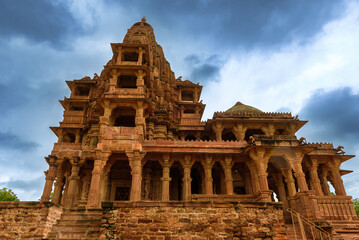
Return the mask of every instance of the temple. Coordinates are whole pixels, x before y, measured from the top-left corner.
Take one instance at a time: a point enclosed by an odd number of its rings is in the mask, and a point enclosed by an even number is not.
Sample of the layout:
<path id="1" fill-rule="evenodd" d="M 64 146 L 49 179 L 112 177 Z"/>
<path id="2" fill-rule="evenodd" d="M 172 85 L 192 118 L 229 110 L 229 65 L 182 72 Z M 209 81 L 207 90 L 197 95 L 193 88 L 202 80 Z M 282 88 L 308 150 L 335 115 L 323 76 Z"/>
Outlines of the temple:
<path id="1" fill-rule="evenodd" d="M 111 214 L 115 222 L 108 221 L 104 231 L 102 220 L 101 237 L 108 239 L 118 235 L 122 239 L 143 239 L 141 233 L 148 230 L 137 226 L 154 227 L 148 236 L 159 237 L 147 239 L 179 239 L 180 232 L 169 227 L 155 227 L 155 213 L 151 218 L 148 212 L 161 210 L 170 213 L 182 208 L 186 216 L 172 224 L 190 224 L 194 225 L 198 215 L 193 214 L 196 208 L 208 209 L 209 215 L 201 218 L 202 223 L 218 215 L 220 208 L 224 218 L 227 211 L 238 211 L 232 218 L 253 210 L 260 211 L 265 219 L 274 219 L 273 212 L 279 223 L 270 222 L 269 231 L 262 237 L 268 239 L 293 239 L 290 234 L 305 234 L 297 239 L 310 239 L 310 230 L 324 239 L 349 239 L 359 233 L 359 221 L 354 210 L 351 197 L 346 195 L 342 176 L 351 172 L 340 168 L 340 164 L 354 156 L 345 154 L 341 146 L 335 148 L 331 143 L 309 143 L 294 134 L 307 123 L 289 113 L 265 112 L 239 102 L 225 112 L 214 112 L 212 119 L 201 121 L 205 106 L 200 99 L 202 90 L 201 85 L 176 77 L 165 57 L 162 48 L 156 41 L 152 26 L 143 18 L 141 22 L 135 23 L 127 32 L 122 43 L 111 43 L 113 58 L 105 65 L 102 74 L 66 82 L 71 91 L 70 97 L 60 101 L 64 109 L 63 120 L 59 125 L 51 128 L 58 138 L 51 153 L 46 159 L 49 166 L 41 202 L 51 202 L 63 210 L 61 222 L 66 214 L 73 215 L 80 209 L 84 212 L 93 214 L 97 211 L 103 211 L 98 215 Z M 245 229 L 241 229 L 241 238 L 235 234 L 236 223 L 220 227 L 224 232 L 221 238 L 205 229 L 201 230 L 204 235 L 192 229 L 187 229 L 187 234 L 199 237 L 194 239 L 251 239 Z M 122 220 L 132 215 L 137 217 L 133 229 Z M 62 238 L 58 222 L 53 226 L 58 232 L 49 234 L 50 239 Z M 172 223 L 167 217 L 161 224 Z M 140 209 L 144 216 L 140 217 L 136 209 Z M 228 224 L 223 220 L 218 220 L 222 224 Z"/>

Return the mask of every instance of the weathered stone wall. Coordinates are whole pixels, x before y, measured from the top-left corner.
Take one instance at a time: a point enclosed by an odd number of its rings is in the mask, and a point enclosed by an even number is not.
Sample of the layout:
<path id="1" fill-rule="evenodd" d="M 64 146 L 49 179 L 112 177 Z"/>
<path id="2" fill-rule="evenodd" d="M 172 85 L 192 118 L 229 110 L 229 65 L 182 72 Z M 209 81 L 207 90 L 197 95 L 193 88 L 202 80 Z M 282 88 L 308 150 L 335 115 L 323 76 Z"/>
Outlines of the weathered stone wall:
<path id="1" fill-rule="evenodd" d="M 14 239 L 41 239 L 47 236 L 52 226 L 61 216 L 62 212 L 62 208 L 60 208 L 51 203 L 29 202 L 0 202 L 0 239 L 7 239 L 5 240 Z"/>
<path id="2" fill-rule="evenodd" d="M 166 202 L 136 202 L 138 203 L 105 202 L 103 205 L 104 212 L 102 222 L 102 238 L 107 239 L 160 239 L 165 240 L 196 239 L 196 240 L 205 239 L 274 239 L 278 240 L 286 238 L 285 228 L 283 216 L 282 205 L 278 203 L 261 203 L 257 202 L 235 203 L 205 202 L 180 202 L 176 203 Z"/>

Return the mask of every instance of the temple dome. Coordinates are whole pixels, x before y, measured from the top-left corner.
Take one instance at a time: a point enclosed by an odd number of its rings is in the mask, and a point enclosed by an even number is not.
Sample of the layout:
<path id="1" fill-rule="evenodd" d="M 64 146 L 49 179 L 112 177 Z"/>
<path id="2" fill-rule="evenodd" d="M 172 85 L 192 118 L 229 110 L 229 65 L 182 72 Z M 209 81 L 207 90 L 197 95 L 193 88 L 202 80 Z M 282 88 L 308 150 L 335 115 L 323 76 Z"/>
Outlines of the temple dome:
<path id="1" fill-rule="evenodd" d="M 224 112 L 229 113 L 242 113 L 247 112 L 258 113 L 262 113 L 262 111 L 254 107 L 247 105 L 244 104 L 240 102 L 237 102 L 236 104 Z"/>
<path id="2" fill-rule="evenodd" d="M 140 22 L 135 23 L 127 32 L 124 38 L 123 43 L 127 43 L 134 44 L 138 43 L 143 44 L 152 44 L 155 42 L 155 38 L 153 29 L 151 25 L 147 23 L 146 19 L 147 18 L 143 17 Z"/>

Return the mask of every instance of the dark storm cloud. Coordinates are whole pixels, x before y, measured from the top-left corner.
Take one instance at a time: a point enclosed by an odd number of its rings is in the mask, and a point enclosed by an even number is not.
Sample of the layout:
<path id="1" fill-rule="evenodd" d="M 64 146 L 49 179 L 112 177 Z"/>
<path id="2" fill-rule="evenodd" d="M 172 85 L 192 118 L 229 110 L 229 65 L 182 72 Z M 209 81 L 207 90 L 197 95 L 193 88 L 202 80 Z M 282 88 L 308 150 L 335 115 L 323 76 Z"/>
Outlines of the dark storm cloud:
<path id="1" fill-rule="evenodd" d="M 192 36 L 196 38 L 204 36 L 217 44 L 216 48 L 225 48 L 229 45 L 248 47 L 268 46 L 285 43 L 294 39 L 304 42 L 319 31 L 323 25 L 334 18 L 339 16 L 344 7 L 343 1 L 328 1 L 324 0 L 310 1 L 301 0 L 299 1 L 277 0 L 272 1 L 262 0 L 241 1 L 231 0 L 220 1 L 210 0 L 195 1 L 189 0 L 176 1 L 158 0 L 151 1 L 129 0 L 118 2 L 126 9 L 141 16 L 145 15 L 150 23 L 167 26 L 173 33 L 179 35 L 184 33 Z M 116 1 L 109 0 L 107 2 L 116 3 Z"/>
<path id="2" fill-rule="evenodd" d="M 10 188 L 11 189 L 15 189 L 32 190 L 34 189 L 34 186 L 40 186 L 44 177 L 40 177 L 30 180 L 11 180 L 7 182 L 6 183 L 6 187 Z"/>
<path id="3" fill-rule="evenodd" d="M 58 44 L 62 45 L 64 38 L 70 34 L 72 35 L 76 35 L 83 32 L 83 30 L 79 24 L 74 18 L 68 8 L 61 2 L 54 3 L 54 1 L 48 0 L 37 0 L 33 1 L 23 0 L 4 0 L 0 2 L 0 37 L 6 37 L 21 36 L 36 41 L 47 41 L 56 45 Z"/>
<path id="4" fill-rule="evenodd" d="M 25 139 L 20 138 L 22 137 L 17 136 L 12 133 L 8 131 L 6 132 L 1 132 L 0 130 L 0 148 L 5 149 L 13 149 L 23 151 L 31 151 L 36 149 L 39 145 L 39 144 L 33 141 Z"/>
<path id="5" fill-rule="evenodd" d="M 305 130 L 302 130 L 309 136 L 308 140 L 333 142 L 344 146 L 348 149 L 347 154 L 353 154 L 355 150 L 355 145 L 357 145 L 359 140 L 359 94 L 354 94 L 350 87 L 337 89 L 329 92 L 318 91 L 311 96 L 307 103 L 302 109 L 299 114 L 301 119 L 309 120 L 308 126 L 304 126 Z M 316 136 L 319 139 L 315 139 Z"/>
<path id="6" fill-rule="evenodd" d="M 189 77 L 190 80 L 196 83 L 199 82 L 203 84 L 209 81 L 214 81 L 218 80 L 219 74 L 220 69 L 222 65 L 222 61 L 215 55 L 206 58 L 198 56 L 199 55 L 191 54 L 193 55 L 189 55 L 184 59 L 187 64 L 190 72 Z"/>

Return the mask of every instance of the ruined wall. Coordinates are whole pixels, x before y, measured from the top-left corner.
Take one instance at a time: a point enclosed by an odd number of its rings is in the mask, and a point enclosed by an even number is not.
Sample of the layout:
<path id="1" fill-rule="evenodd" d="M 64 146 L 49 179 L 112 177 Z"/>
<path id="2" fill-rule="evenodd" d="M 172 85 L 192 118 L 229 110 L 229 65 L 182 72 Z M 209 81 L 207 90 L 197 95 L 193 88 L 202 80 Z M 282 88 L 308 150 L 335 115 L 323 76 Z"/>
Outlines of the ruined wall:
<path id="1" fill-rule="evenodd" d="M 261 203 L 257 202 L 239 203 L 199 202 L 178 203 L 168 202 L 139 202 L 135 203 L 103 202 L 102 238 L 107 239 L 163 239 L 167 240 L 184 239 L 274 239 L 286 239 L 285 227 L 283 217 L 282 205 L 278 203 Z"/>
<path id="2" fill-rule="evenodd" d="M 41 239 L 47 236 L 53 224 L 60 218 L 62 213 L 62 209 L 58 207 L 51 203 L 29 202 L 0 202 L 0 239 Z"/>

